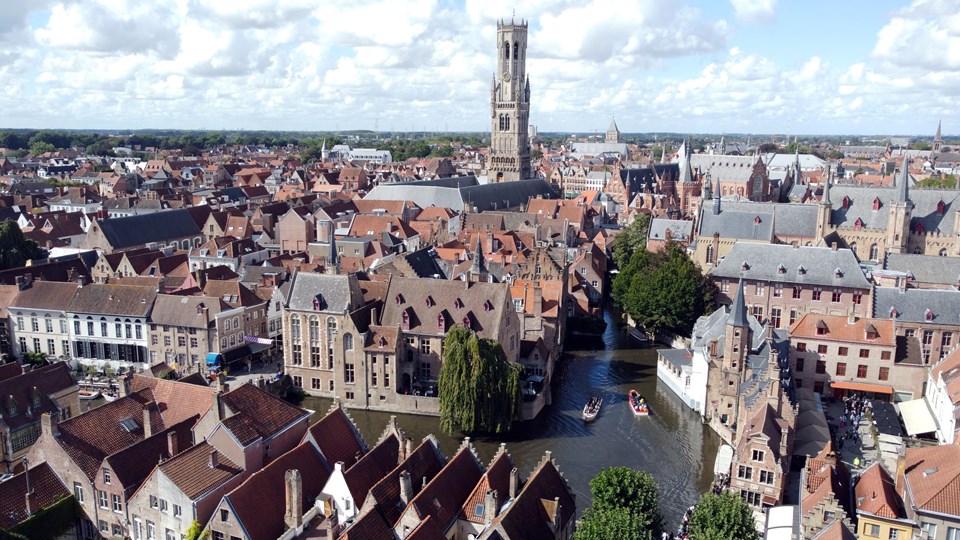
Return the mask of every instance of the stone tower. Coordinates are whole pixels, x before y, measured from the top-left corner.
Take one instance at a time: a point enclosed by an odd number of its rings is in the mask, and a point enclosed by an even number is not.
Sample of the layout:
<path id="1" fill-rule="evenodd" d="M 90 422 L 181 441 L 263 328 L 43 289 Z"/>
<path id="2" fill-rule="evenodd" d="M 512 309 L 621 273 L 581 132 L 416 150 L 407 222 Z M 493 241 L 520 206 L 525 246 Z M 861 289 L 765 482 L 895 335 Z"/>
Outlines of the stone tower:
<path id="1" fill-rule="evenodd" d="M 735 424 L 739 410 L 741 393 L 743 389 L 741 386 L 745 379 L 747 358 L 750 352 L 752 339 L 745 301 L 744 283 L 741 279 L 727 318 L 724 335 L 723 360 L 721 366 L 721 381 L 719 410 L 720 422 L 728 426 Z"/>
<path id="2" fill-rule="evenodd" d="M 490 156 L 488 164 L 488 172 L 491 181 L 500 182 L 527 179 L 531 177 L 530 150 L 528 134 L 530 87 L 525 68 L 528 25 L 525 20 L 516 25 L 512 19 L 509 23 L 497 22 L 497 71 L 494 75 L 491 90 L 491 110 L 492 126 Z"/>
<path id="3" fill-rule="evenodd" d="M 614 143 L 612 144 L 622 143 L 622 137 L 614 118 L 612 118 L 610 125 L 607 130 L 605 136 L 605 143 Z"/>
<path id="4" fill-rule="evenodd" d="M 909 196 L 909 184 L 911 177 L 909 173 L 910 158 L 905 156 L 903 164 L 899 173 L 899 177 L 895 179 L 894 185 L 895 193 L 889 209 L 890 215 L 887 228 L 886 251 L 896 253 L 906 253 L 910 236 L 911 215 L 914 206 Z"/>

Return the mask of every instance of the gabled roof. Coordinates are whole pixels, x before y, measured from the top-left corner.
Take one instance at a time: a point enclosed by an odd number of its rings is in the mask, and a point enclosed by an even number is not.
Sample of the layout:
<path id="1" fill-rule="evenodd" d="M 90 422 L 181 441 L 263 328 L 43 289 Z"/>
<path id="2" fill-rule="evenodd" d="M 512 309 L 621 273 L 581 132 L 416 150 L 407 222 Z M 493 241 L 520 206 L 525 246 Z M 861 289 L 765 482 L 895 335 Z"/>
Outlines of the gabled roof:
<path id="1" fill-rule="evenodd" d="M 906 482 L 906 490 L 910 493 L 912 504 L 920 511 L 933 512 L 960 517 L 960 447 L 953 445 L 937 446 L 907 449 L 904 473 Z"/>
<path id="2" fill-rule="evenodd" d="M 350 311 L 352 306 L 359 302 L 359 298 L 353 298 L 353 287 L 351 282 L 356 280 L 349 275 L 332 275 L 307 272 L 298 272 L 294 275 L 285 304 L 292 310 L 301 311 L 316 311 L 314 300 L 320 298 L 319 311 L 331 313 L 344 313 Z"/>
<path id="3" fill-rule="evenodd" d="M 509 497 L 510 476 L 512 470 L 515 466 L 509 455 L 502 446 L 500 450 L 491 463 L 487 470 L 476 484 L 460 509 L 460 519 L 465 519 L 474 523 L 484 523 L 484 510 L 476 511 L 478 507 L 485 505 L 485 496 L 488 491 L 497 491 L 497 506 L 502 506 Z"/>
<path id="4" fill-rule="evenodd" d="M 896 336 L 893 322 L 890 318 L 884 319 L 857 318 L 851 323 L 846 316 L 806 313 L 790 327 L 790 333 L 793 337 L 854 343 L 879 345 L 892 347 L 896 345 Z M 867 339 L 867 332 L 872 328 L 877 334 L 876 339 Z"/>
<path id="5" fill-rule="evenodd" d="M 67 310 L 78 290 L 77 284 L 72 282 L 34 281 L 30 286 L 20 291 L 9 306 L 14 308 L 63 311 Z"/>
<path id="6" fill-rule="evenodd" d="M 103 284 L 89 284 L 77 290 L 76 294 L 67 311 L 74 313 L 126 317 L 145 317 L 149 315 L 152 309 L 157 293 L 156 287 L 127 285 Z"/>
<path id="7" fill-rule="evenodd" d="M 343 475 L 355 503 L 362 504 L 372 486 L 381 480 L 398 464 L 401 443 L 396 434 L 391 433 L 346 471 Z"/>
<path id="8" fill-rule="evenodd" d="M 55 413 L 60 409 L 51 396 L 73 386 L 76 390 L 76 385 L 70 372 L 69 366 L 64 362 L 58 362 L 23 373 L 19 364 L 15 363 L 6 364 L 21 374 L 0 381 L 0 415 L 0 419 L 12 432 L 23 426 L 36 423 L 44 412 Z M 11 398 L 18 404 L 16 415 L 11 415 L 9 407 Z"/>
<path id="9" fill-rule="evenodd" d="M 160 464 L 159 469 L 190 499 L 195 501 L 203 495 L 237 475 L 243 472 L 242 467 L 236 464 L 205 441 L 193 446 L 174 457 Z M 211 452 L 216 454 L 216 467 L 211 466 Z"/>
<path id="10" fill-rule="evenodd" d="M 326 415 L 309 428 L 304 439 L 309 440 L 319 449 L 330 466 L 338 462 L 342 462 L 344 470 L 348 471 L 366 451 L 366 446 L 358 430 L 341 406 L 334 406 Z"/>
<path id="11" fill-rule="evenodd" d="M 161 462 L 172 457 L 169 452 L 170 448 L 168 438 L 172 432 L 179 448 L 193 446 L 192 429 L 198 420 L 199 416 L 194 416 L 158 432 L 126 448 L 122 449 L 107 457 L 105 461 L 113 471 L 115 479 L 120 483 L 127 495 L 132 494 L 147 478 L 156 466 Z"/>
<path id="12" fill-rule="evenodd" d="M 251 384 L 244 384 L 222 395 L 221 399 L 229 416 L 221 423 L 245 446 L 258 438 L 269 439 L 295 423 L 308 417 L 310 412 L 290 404 Z"/>
<path id="13" fill-rule="evenodd" d="M 287 529 L 284 519 L 286 509 L 285 494 L 285 475 L 287 470 L 298 470 L 301 476 L 303 497 L 301 510 L 305 513 L 313 504 L 315 497 L 319 494 L 329 477 L 330 472 L 318 450 L 311 444 L 301 444 L 281 456 L 259 471 L 254 473 L 239 486 L 224 497 L 233 508 L 235 516 L 252 539 L 279 538 Z"/>
<path id="14" fill-rule="evenodd" d="M 29 517 L 26 511 L 25 496 L 27 492 L 27 473 L 21 472 L 0 483 L 0 530 L 7 530 L 20 523 Z M 66 488 L 47 462 L 42 462 L 29 469 L 29 488 L 35 494 L 30 506 L 33 513 L 41 509 L 49 507 L 61 499 L 71 495 L 70 491 Z"/>
<path id="15" fill-rule="evenodd" d="M 438 448 L 435 439 L 428 436 L 407 458 L 371 488 L 368 497 L 375 505 L 376 510 L 370 510 L 371 514 L 378 511 L 389 524 L 394 524 L 399 520 L 405 507 L 401 499 L 400 486 L 400 475 L 404 472 L 409 473 L 412 479 L 419 479 L 426 478 L 428 482 L 442 469 L 445 461 Z M 413 480 L 412 485 L 414 498 L 422 487 L 420 482 Z"/>
<path id="16" fill-rule="evenodd" d="M 845 249 L 832 250 L 826 247 L 814 247 L 737 242 L 717 266 L 708 271 L 707 275 L 713 278 L 760 280 L 775 282 L 804 284 L 812 286 L 848 287 L 862 289 L 869 289 L 869 283 L 852 251 Z"/>
<path id="17" fill-rule="evenodd" d="M 883 467 L 880 462 L 876 462 L 862 473 L 855 487 L 855 499 L 857 513 L 866 513 L 883 518 L 894 519 L 903 519 L 907 517 L 901 500 L 895 489 L 894 481 Z"/>
<path id="18" fill-rule="evenodd" d="M 165 424 L 172 425 L 194 416 L 204 416 L 215 404 L 215 390 L 211 387 L 192 384 L 176 380 L 161 379 L 135 374 L 131 377 L 130 387 L 132 392 L 138 392 L 145 389 L 151 389 Z"/>
<path id="19" fill-rule="evenodd" d="M 156 212 L 131 216 L 97 220 L 97 225 L 102 231 L 105 238 L 113 249 L 146 244 L 152 242 L 162 242 L 172 239 L 178 239 L 184 237 L 201 235 L 202 231 L 187 209 L 172 210 Z"/>
<path id="20" fill-rule="evenodd" d="M 446 531 L 458 515 L 463 504 L 483 474 L 483 468 L 471 445 L 466 441 L 461 448 L 413 499 L 408 506 L 407 513 L 412 509 L 421 520 L 432 516 L 441 530 Z"/>
<path id="21" fill-rule="evenodd" d="M 576 513 L 576 505 L 569 487 L 551 459 L 547 458 L 532 473 L 513 503 L 502 512 L 494 522 L 505 532 L 507 538 L 522 538 L 526 540 L 552 540 L 556 537 L 554 531 L 565 528 Z M 557 513 L 558 523 L 552 523 L 553 512 Z"/>

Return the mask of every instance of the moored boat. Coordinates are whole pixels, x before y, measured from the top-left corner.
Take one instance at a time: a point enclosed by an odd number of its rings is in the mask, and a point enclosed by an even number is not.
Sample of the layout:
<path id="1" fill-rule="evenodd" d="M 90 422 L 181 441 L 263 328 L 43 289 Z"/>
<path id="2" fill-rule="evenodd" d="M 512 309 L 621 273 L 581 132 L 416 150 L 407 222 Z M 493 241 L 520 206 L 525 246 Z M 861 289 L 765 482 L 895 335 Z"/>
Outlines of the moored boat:
<path id="1" fill-rule="evenodd" d="M 590 398 L 583 408 L 582 417 L 585 422 L 591 422 L 596 419 L 600 411 L 602 404 L 602 398 L 598 396 L 595 396 Z"/>
<path id="2" fill-rule="evenodd" d="M 643 331 L 637 328 L 632 326 L 628 326 L 628 333 L 632 338 L 641 343 L 645 343 L 649 342 L 649 338 L 647 334 Z"/>
<path id="3" fill-rule="evenodd" d="M 102 395 L 100 391 L 92 390 L 79 390 L 79 400 L 92 400 L 100 398 Z"/>
<path id="4" fill-rule="evenodd" d="M 646 416 L 650 414 L 650 410 L 649 405 L 646 401 L 634 388 L 629 391 L 629 403 L 635 416 Z"/>

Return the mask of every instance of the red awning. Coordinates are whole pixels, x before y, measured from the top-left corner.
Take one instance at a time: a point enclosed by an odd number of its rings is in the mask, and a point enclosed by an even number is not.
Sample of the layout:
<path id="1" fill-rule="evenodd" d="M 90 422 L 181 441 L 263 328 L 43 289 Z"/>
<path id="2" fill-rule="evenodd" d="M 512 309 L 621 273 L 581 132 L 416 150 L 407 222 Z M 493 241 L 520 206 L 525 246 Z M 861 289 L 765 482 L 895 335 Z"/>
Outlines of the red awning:
<path id="1" fill-rule="evenodd" d="M 874 384 L 844 381 L 831 381 L 830 385 L 832 389 L 848 390 L 862 392 L 870 392 L 891 395 L 894 393 L 894 389 L 890 386 Z"/>

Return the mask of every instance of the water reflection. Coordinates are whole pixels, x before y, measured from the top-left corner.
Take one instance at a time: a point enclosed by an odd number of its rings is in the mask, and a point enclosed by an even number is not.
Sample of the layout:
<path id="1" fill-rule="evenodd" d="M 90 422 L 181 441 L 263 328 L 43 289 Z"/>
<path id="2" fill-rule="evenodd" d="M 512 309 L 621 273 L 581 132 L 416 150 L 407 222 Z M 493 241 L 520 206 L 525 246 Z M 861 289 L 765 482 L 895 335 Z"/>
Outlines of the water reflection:
<path id="1" fill-rule="evenodd" d="M 669 525 L 677 524 L 685 508 L 695 503 L 700 493 L 709 489 L 714 461 L 720 440 L 668 390 L 657 388 L 655 350 L 637 347 L 608 314 L 608 328 L 602 338 L 570 340 L 567 344 L 568 352 L 557 372 L 554 383 L 554 402 L 538 418 L 518 425 L 506 435 L 473 437 L 473 441 L 483 461 L 489 461 L 501 442 L 505 444 L 524 477 L 550 449 L 577 497 L 578 513 L 589 505 L 589 480 L 605 467 L 622 465 L 650 472 L 660 484 L 662 509 Z M 431 432 L 439 439 L 442 452 L 449 457 L 461 443 L 463 436 L 447 436 L 440 433 L 437 418 L 398 414 L 399 426 L 417 441 Z M 353 410 L 350 413 L 368 444 L 373 444 L 385 427 L 390 413 Z M 627 402 L 627 392 L 634 387 L 651 402 L 652 414 L 648 417 L 634 417 Z M 595 422 L 586 425 L 579 416 L 583 405 L 594 394 L 604 398 L 603 409 Z M 321 414 L 329 408 L 330 400 L 308 398 L 303 405 Z"/>

